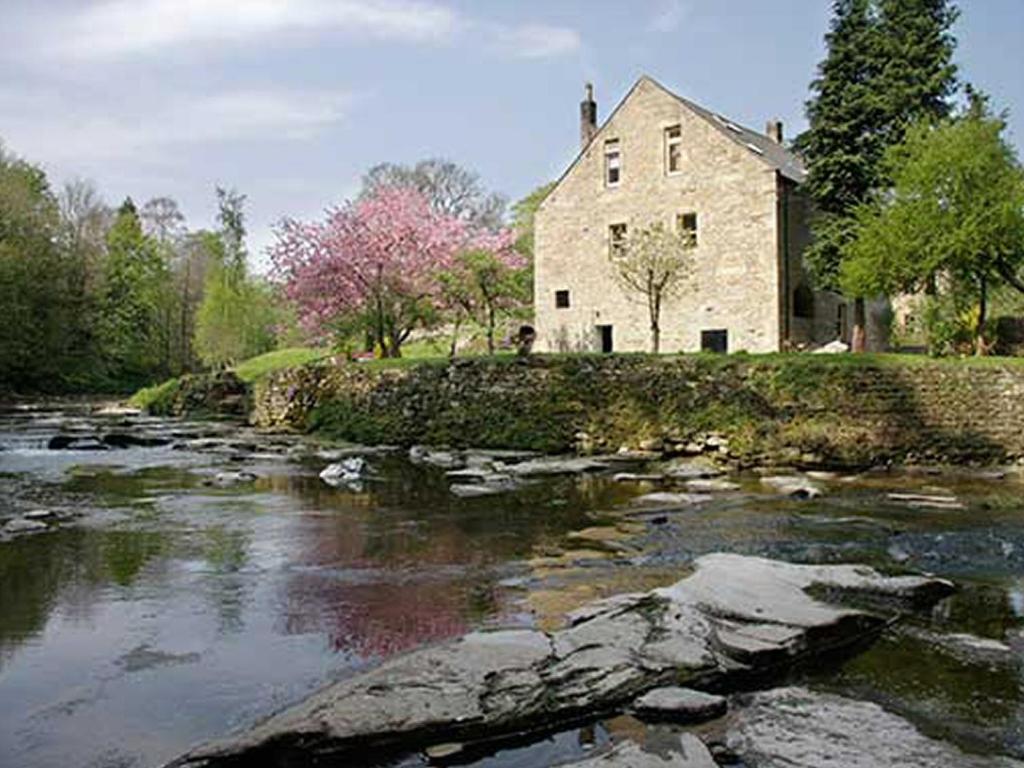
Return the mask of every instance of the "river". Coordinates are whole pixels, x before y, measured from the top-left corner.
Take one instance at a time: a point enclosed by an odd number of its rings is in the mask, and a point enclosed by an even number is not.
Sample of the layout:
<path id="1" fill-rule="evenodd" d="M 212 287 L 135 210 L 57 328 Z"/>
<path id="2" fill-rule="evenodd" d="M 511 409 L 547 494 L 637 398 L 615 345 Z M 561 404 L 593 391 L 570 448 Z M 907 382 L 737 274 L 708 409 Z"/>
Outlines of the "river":
<path id="1" fill-rule="evenodd" d="M 657 488 L 648 482 L 615 480 L 616 472 L 648 472 L 643 462 L 612 461 L 606 471 L 533 479 L 508 493 L 471 499 L 453 495 L 444 468 L 412 463 L 405 452 L 367 454 L 368 474 L 358 482 L 333 488 L 318 476 L 345 448 L 303 436 L 260 434 L 239 424 L 152 418 L 84 402 L 10 404 L 0 410 L 0 521 L 45 509 L 47 530 L 0 540 L 0 765 L 24 768 L 156 766 L 200 742 L 244 727 L 330 683 L 403 651 L 487 626 L 557 626 L 566 612 L 595 597 L 665 585 L 683 577 L 694 557 L 714 550 L 758 554 L 796 562 L 865 563 L 889 572 L 927 571 L 956 580 L 960 590 L 927 614 L 913 616 L 886 633 L 870 650 L 836 667 L 799 673 L 805 685 L 874 701 L 912 721 L 920 730 L 973 752 L 1024 757 L 1024 700 L 1019 652 L 1024 646 L 1024 484 L 1016 474 L 975 470 L 882 471 L 816 476 L 822 497 L 801 501 L 776 492 L 755 471 L 728 478 L 738 485 L 696 506 L 651 509 L 635 500 Z M 501 750 L 472 764 L 497 768 L 545 765 L 586 753 L 612 739 L 650 737 L 650 729 L 625 715 Z M 956 498 L 940 508 L 918 506 L 898 493 Z M 80 439 L 68 448 L 49 448 L 58 434 Z M 413 754 L 399 764 L 424 764 Z"/>

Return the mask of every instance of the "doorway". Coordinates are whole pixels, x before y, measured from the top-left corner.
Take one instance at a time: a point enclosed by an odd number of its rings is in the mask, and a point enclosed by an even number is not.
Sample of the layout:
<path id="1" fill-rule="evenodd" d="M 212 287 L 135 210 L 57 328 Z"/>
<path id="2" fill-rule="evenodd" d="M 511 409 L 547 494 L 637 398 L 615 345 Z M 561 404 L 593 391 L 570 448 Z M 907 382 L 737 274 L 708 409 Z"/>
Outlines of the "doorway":
<path id="1" fill-rule="evenodd" d="M 610 325 L 597 325 L 596 328 L 598 335 L 600 346 L 600 351 L 605 354 L 609 354 L 613 352 L 613 327 Z"/>

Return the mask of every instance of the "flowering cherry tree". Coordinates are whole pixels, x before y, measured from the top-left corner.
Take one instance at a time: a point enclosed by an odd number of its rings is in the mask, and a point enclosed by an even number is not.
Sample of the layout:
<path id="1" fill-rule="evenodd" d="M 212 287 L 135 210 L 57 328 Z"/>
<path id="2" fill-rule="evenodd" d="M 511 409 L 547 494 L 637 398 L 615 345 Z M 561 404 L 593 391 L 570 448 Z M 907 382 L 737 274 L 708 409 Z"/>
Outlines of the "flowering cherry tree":
<path id="1" fill-rule="evenodd" d="M 401 346 L 415 327 L 443 304 L 439 275 L 454 266 L 457 256 L 468 249 L 510 249 L 510 235 L 481 231 L 462 219 L 434 210 L 424 196 L 413 188 L 381 187 L 367 197 L 328 211 L 325 221 L 308 223 L 287 219 L 279 225 L 271 252 L 275 274 L 284 281 L 286 293 L 296 304 L 301 324 L 315 335 L 326 336 L 340 319 L 357 315 L 364 320 L 370 335 L 386 357 L 400 357 Z"/>

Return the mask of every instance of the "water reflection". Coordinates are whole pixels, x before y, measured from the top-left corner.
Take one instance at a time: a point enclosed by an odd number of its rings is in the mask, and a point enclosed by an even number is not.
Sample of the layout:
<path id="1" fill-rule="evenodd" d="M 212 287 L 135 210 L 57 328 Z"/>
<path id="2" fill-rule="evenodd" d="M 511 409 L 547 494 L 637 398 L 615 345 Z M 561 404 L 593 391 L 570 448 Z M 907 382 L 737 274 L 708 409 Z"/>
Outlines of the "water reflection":
<path id="1" fill-rule="evenodd" d="M 886 502 L 886 491 L 936 486 L 937 478 L 872 475 L 833 483 L 823 499 L 799 503 L 764 491 L 755 475 L 739 478 L 743 489 L 700 507 L 645 515 L 629 502 L 653 486 L 613 482 L 609 476 L 543 479 L 505 496 L 461 500 L 450 494 L 442 471 L 408 464 L 401 456 L 372 456 L 370 477 L 360 492 L 329 488 L 316 475 L 325 464 L 297 439 L 236 436 L 226 450 L 201 450 L 188 440 L 199 434 L 223 435 L 230 428 L 147 421 L 145 430 L 181 435 L 182 444 L 74 458 L 41 450 L 45 437 L 64 423 L 59 416 L 19 416 L 0 423 L 0 498 L 13 509 L 35 504 L 75 507 L 84 517 L 57 532 L 0 543 L 0 765 L 150 765 L 170 757 L 191 744 L 254 721 L 334 678 L 396 653 L 488 625 L 531 624 L 553 629 L 568 611 L 596 597 L 664 585 L 684 576 L 694 557 L 720 549 L 805 562 L 863 562 L 892 570 L 925 569 L 956 577 L 966 588 L 834 674 L 811 678 L 811 683 L 876 700 L 968 745 L 1020 753 L 1021 675 L 1017 663 L 936 650 L 929 634 L 969 633 L 1018 645 L 1023 624 L 1024 524 L 1020 486 L 942 477 L 941 484 L 969 503 L 964 513 L 911 510 Z M 649 734 L 628 718 L 552 737 L 480 762 L 487 766 L 535 765 L 576 755 L 613 734 L 643 741 Z M 223 487 L 209 484 L 217 471 L 246 468 L 260 476 L 255 483 Z M 76 417 L 75 429 L 88 429 L 91 419 Z"/>

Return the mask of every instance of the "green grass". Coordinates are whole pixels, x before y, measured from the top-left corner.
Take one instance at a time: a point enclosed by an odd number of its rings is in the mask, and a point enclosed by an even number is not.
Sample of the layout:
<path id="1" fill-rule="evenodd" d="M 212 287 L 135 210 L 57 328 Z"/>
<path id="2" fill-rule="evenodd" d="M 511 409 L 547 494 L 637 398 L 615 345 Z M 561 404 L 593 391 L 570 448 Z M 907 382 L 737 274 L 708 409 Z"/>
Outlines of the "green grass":
<path id="1" fill-rule="evenodd" d="M 251 384 L 279 370 L 300 366 L 325 357 L 331 354 L 329 350 L 321 348 L 291 347 L 270 352 L 244 361 L 235 366 L 234 371 L 245 383 Z"/>
<path id="2" fill-rule="evenodd" d="M 181 387 L 181 380 L 177 377 L 153 386 L 141 389 L 131 396 L 128 402 L 133 407 L 145 410 L 151 410 L 157 412 L 166 411 L 165 405 L 171 402 Z"/>

